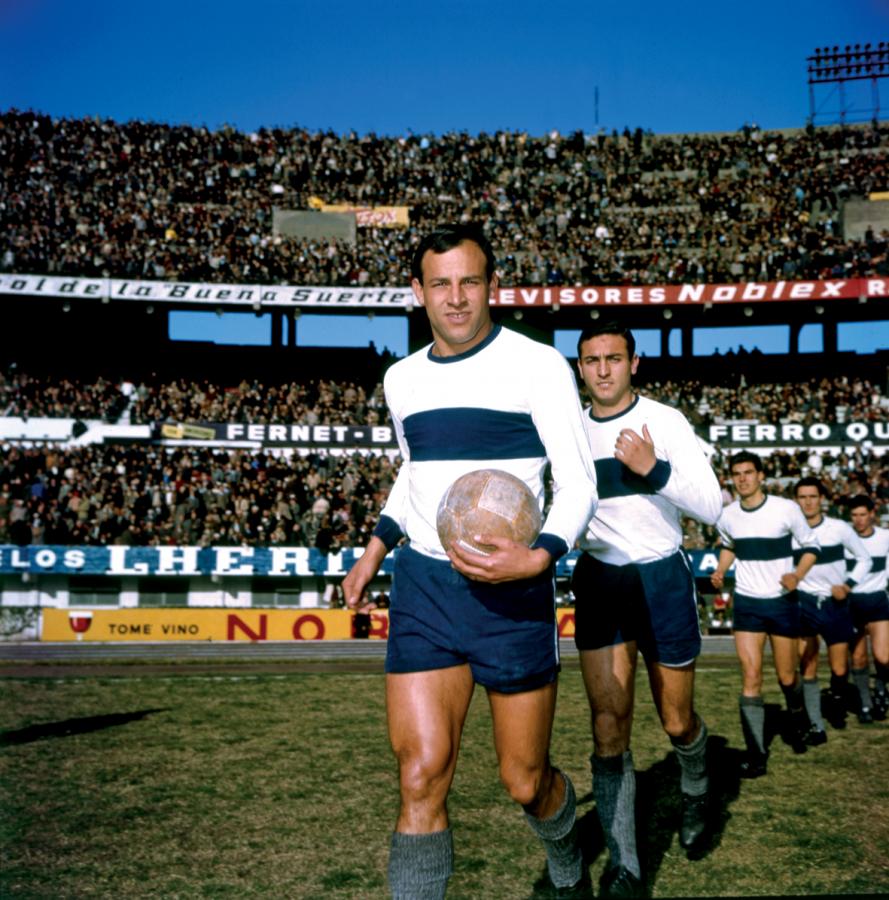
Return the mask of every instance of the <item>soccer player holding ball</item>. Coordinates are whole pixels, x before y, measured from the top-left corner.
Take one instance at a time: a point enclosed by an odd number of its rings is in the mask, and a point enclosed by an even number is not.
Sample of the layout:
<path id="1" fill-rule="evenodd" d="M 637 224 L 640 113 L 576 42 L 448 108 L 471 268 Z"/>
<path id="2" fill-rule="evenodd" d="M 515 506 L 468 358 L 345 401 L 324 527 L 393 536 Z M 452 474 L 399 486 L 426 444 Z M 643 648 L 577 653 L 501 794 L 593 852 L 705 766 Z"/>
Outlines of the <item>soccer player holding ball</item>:
<path id="1" fill-rule="evenodd" d="M 389 736 L 399 767 L 401 805 L 390 848 L 389 883 L 394 898 L 443 898 L 452 868 L 452 840 L 446 802 L 455 769 L 463 725 L 476 682 L 487 691 L 501 780 L 546 848 L 549 876 L 557 896 L 587 896 L 587 879 L 576 835 L 574 790 L 568 777 L 550 764 L 549 749 L 559 664 L 554 599 L 554 560 L 569 551 L 596 509 L 595 475 L 572 371 L 558 351 L 494 324 L 488 301 L 498 282 L 492 248 L 480 229 L 463 224 L 439 228 L 420 241 L 412 261 L 412 288 L 429 319 L 434 341 L 389 368 L 383 383 L 403 461 L 372 539 L 342 583 L 347 604 L 355 606 L 387 554 L 406 536 L 410 542 L 396 554 L 391 594 L 386 685 Z M 502 469 L 526 483 L 542 507 L 544 467 L 550 461 L 554 484 L 553 503 L 532 546 L 489 534 L 476 536 L 490 550 L 485 555 L 456 542 L 446 551 L 435 527 L 440 500 L 457 478 L 475 469 Z"/>
<path id="2" fill-rule="evenodd" d="M 578 371 L 593 400 L 586 421 L 597 474 L 599 506 L 580 542 L 584 551 L 573 573 L 577 646 L 591 711 L 594 749 L 591 759 L 594 798 L 611 858 L 600 885 L 602 896 L 635 897 L 643 893 L 635 830 L 635 775 L 630 747 L 637 655 L 642 651 L 660 720 L 676 751 L 681 770 L 682 816 L 679 832 L 681 846 L 692 851 L 703 841 L 707 824 L 706 726 L 693 707 L 695 661 L 702 647 L 693 574 L 682 546 L 681 514 L 714 524 L 722 509 L 721 489 L 700 443 L 684 416 L 673 408 L 636 394 L 630 385 L 639 363 L 632 332 L 615 323 L 587 326 L 578 342 Z"/>

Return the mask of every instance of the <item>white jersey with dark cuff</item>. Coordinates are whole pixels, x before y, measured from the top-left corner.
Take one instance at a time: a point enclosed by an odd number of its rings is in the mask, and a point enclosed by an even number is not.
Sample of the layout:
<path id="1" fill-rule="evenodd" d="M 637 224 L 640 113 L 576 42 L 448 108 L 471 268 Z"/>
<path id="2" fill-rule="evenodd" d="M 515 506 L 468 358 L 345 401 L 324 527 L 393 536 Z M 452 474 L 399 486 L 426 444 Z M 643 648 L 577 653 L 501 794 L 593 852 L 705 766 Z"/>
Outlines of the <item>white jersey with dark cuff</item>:
<path id="1" fill-rule="evenodd" d="M 781 583 L 781 576 L 794 571 L 793 542 L 794 537 L 802 552 L 811 552 L 818 556 L 820 549 L 818 538 L 808 524 L 799 507 L 795 502 L 777 496 L 766 496 L 762 503 L 753 509 L 744 509 L 738 500 L 725 507 L 717 523 L 724 547 L 735 554 L 735 592 L 754 598 L 773 599 L 788 593 Z"/>
<path id="2" fill-rule="evenodd" d="M 872 562 L 870 571 L 853 589 L 853 593 L 874 593 L 886 590 L 889 579 L 889 570 L 887 570 L 887 557 L 889 557 L 889 530 L 875 526 L 869 536 L 858 535 Z"/>
<path id="3" fill-rule="evenodd" d="M 871 560 L 862 542 L 848 523 L 832 517 L 823 516 L 820 522 L 812 527 L 820 546 L 818 560 L 807 573 L 798 586 L 800 590 L 818 597 L 831 597 L 833 586 L 847 585 L 851 590 L 856 590 L 858 585 L 871 569 Z M 793 541 L 795 563 L 799 560 L 803 550 L 795 537 Z M 855 562 L 852 570 L 847 574 L 846 555 Z"/>
<path id="4" fill-rule="evenodd" d="M 451 357 L 432 356 L 432 344 L 393 365 L 384 376 L 384 390 L 403 460 L 375 532 L 390 549 L 406 534 L 415 550 L 433 558 L 447 559 L 436 530 L 436 514 L 442 496 L 455 479 L 475 469 L 496 468 L 512 473 L 528 485 L 544 509 L 544 469 L 549 459 L 554 485 L 553 501 L 534 546 L 545 548 L 556 559 L 568 552 L 595 511 L 597 498 L 595 471 L 587 440 L 574 376 L 565 358 L 554 349 L 496 324 L 488 338 L 467 353 Z"/>
<path id="5" fill-rule="evenodd" d="M 615 565 L 651 562 L 672 556 L 682 545 L 681 515 L 687 515 L 709 524 L 715 524 L 722 510 L 721 488 L 699 441 L 684 415 L 672 407 L 645 397 L 637 396 L 628 408 L 614 416 L 597 418 L 588 409 L 585 422 L 596 470 L 599 505 L 580 543 L 581 547 L 599 560 Z M 641 436 L 646 425 L 658 460 L 648 476 L 637 475 L 614 456 L 615 444 L 622 429 L 631 429 Z"/>

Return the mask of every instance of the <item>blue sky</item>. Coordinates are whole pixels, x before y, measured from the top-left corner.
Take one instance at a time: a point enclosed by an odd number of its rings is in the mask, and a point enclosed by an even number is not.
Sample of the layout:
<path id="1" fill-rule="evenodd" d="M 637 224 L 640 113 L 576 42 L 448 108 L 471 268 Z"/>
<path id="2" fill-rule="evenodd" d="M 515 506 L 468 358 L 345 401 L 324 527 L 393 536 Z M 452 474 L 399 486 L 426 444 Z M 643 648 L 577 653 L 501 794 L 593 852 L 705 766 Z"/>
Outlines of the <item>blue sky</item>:
<path id="1" fill-rule="evenodd" d="M 753 121 L 765 128 L 803 127 L 810 112 L 806 58 L 819 46 L 889 40 L 888 0 L 750 0 L 742 5 L 696 1 L 674 4 L 566 0 L 497 2 L 456 0 L 446 3 L 272 0 L 196 2 L 95 0 L 0 0 L 0 108 L 33 109 L 56 116 L 96 115 L 120 120 L 139 119 L 251 130 L 264 125 L 381 133 L 524 130 L 536 136 L 554 128 L 564 132 L 641 126 L 659 133 L 733 130 Z M 381 317 L 363 324 L 354 340 L 399 350 L 393 321 Z M 823 86 L 816 93 L 816 122 L 836 120 L 840 96 Z M 869 84 L 846 95 L 849 120 L 869 119 Z M 245 320 L 261 335 L 267 323 L 228 315 L 218 324 L 228 331 L 235 321 L 242 336 Z M 311 343 L 312 322 L 300 320 L 299 343 Z"/>

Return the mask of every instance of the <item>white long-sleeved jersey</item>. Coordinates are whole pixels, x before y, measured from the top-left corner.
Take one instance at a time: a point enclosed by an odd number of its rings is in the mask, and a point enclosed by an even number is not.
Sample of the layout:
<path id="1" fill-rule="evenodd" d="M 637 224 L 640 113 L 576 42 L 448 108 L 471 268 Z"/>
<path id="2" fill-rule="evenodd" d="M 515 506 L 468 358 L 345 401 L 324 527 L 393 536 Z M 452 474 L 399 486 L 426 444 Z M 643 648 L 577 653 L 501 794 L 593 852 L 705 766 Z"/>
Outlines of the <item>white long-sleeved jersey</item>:
<path id="1" fill-rule="evenodd" d="M 811 568 L 799 585 L 800 590 L 819 597 L 830 597 L 834 586 L 846 584 L 854 591 L 870 570 L 871 562 L 864 545 L 849 524 L 839 519 L 823 516 L 820 522 L 812 528 L 819 541 L 820 549 L 817 563 Z M 799 541 L 794 537 L 794 560 L 798 559 L 802 552 Z M 847 574 L 846 555 L 855 561 L 854 568 Z"/>
<path id="2" fill-rule="evenodd" d="M 768 496 L 754 509 L 744 509 L 738 500 L 725 507 L 717 523 L 724 546 L 736 555 L 735 588 L 738 593 L 755 598 L 775 598 L 787 593 L 780 580 L 783 574 L 794 571 L 792 540 L 796 539 L 802 551 L 820 552 L 818 539 L 795 502 L 779 497 Z"/>
<path id="3" fill-rule="evenodd" d="M 887 570 L 887 556 L 889 556 L 889 530 L 875 526 L 870 536 L 859 536 L 862 543 L 872 562 L 870 571 L 853 589 L 853 593 L 874 593 L 887 589 L 887 581 L 889 581 L 889 570 Z"/>
<path id="4" fill-rule="evenodd" d="M 683 414 L 674 408 L 645 397 L 636 397 L 630 407 L 615 416 L 596 419 L 588 409 L 585 421 L 596 469 L 599 502 L 597 510 L 581 540 L 581 547 L 599 560 L 616 565 L 651 562 L 674 554 L 682 544 L 681 514 L 686 514 L 708 524 L 715 524 L 722 510 L 721 488 L 697 437 Z M 657 464 L 645 478 L 636 474 L 614 456 L 615 443 L 622 429 L 629 428 L 642 436 L 643 426 L 647 427 L 655 446 Z"/>
<path id="5" fill-rule="evenodd" d="M 384 507 L 375 533 L 391 548 L 403 534 L 408 536 L 414 549 L 432 558 L 447 559 L 436 530 L 436 516 L 441 497 L 456 478 L 478 468 L 500 468 L 518 477 L 529 486 L 543 509 L 545 465 L 549 459 L 554 485 L 553 501 L 536 543 L 557 558 L 570 550 L 597 507 L 596 479 L 573 374 L 565 358 L 554 349 L 496 324 L 488 338 L 467 353 L 452 357 L 433 357 L 430 345 L 391 366 L 384 379 L 384 389 L 403 460 L 401 468 Z"/>

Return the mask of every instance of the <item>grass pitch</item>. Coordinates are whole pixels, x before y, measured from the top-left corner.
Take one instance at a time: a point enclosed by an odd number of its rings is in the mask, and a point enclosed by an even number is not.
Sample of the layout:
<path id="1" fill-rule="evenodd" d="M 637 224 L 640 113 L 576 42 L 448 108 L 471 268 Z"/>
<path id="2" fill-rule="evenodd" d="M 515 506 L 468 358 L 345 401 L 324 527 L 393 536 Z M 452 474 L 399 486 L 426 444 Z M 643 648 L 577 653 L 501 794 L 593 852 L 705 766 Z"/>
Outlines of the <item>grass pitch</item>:
<path id="1" fill-rule="evenodd" d="M 134 665 L 128 674 L 4 679 L 0 684 L 0 898 L 384 898 L 388 837 L 397 812 L 397 780 L 385 733 L 382 673 L 353 674 L 346 669 L 296 671 L 282 663 L 277 674 L 248 674 L 236 665 L 220 666 L 217 673 L 146 674 Z M 853 717 L 844 732 L 829 731 L 829 743 L 799 757 L 776 735 L 767 777 L 747 783 L 737 777 L 741 740 L 737 709 L 739 677 L 735 660 L 701 658 L 698 679 L 698 706 L 711 728 L 710 754 L 717 804 L 714 840 L 698 859 L 690 860 L 678 845 L 678 766 L 655 716 L 644 675 L 640 675 L 633 743 L 638 782 L 638 835 L 649 891 L 654 897 L 850 894 L 889 893 L 889 722 L 862 728 Z M 484 691 L 477 692 L 469 715 L 450 805 L 456 857 L 448 898 L 529 898 L 545 867 L 542 850 L 499 784 Z M 574 780 L 580 798 L 579 817 L 594 880 L 607 861 L 590 792 L 588 715 L 576 661 L 567 660 L 562 674 L 552 757 Z M 780 693 L 773 677 L 765 692 L 771 730 L 780 725 Z"/>

